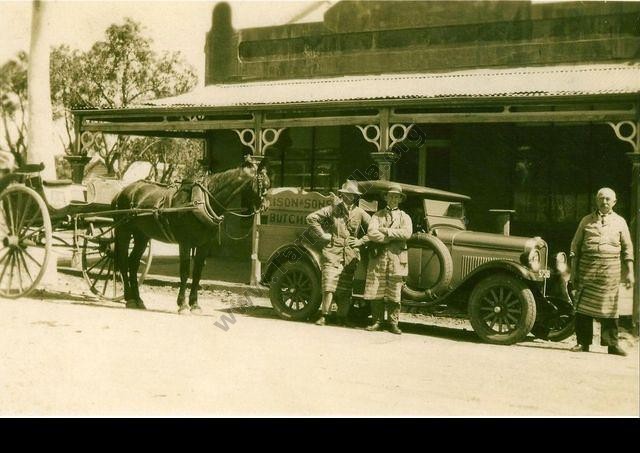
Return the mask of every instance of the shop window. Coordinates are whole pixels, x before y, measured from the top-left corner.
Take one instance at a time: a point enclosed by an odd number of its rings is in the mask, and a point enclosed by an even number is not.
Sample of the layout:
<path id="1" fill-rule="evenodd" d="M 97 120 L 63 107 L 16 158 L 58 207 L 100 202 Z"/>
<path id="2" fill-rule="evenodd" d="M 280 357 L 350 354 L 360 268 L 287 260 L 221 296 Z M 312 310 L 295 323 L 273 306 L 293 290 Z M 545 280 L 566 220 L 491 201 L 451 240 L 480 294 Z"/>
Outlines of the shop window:
<path id="1" fill-rule="evenodd" d="M 514 206 L 518 220 L 526 222 L 553 223 L 560 224 L 564 223 L 575 224 L 586 214 L 595 208 L 594 197 L 595 191 L 604 186 L 612 187 L 618 194 L 618 204 L 616 211 L 623 215 L 627 214 L 625 186 L 628 179 L 628 166 L 624 153 L 616 149 L 618 144 L 610 137 L 610 131 L 602 128 L 570 127 L 555 127 L 553 135 L 557 137 L 554 141 L 547 141 L 546 148 L 523 146 L 519 147 L 515 154 L 512 174 L 514 191 Z"/>
<path id="2" fill-rule="evenodd" d="M 273 187 L 299 187 L 309 191 L 316 191 L 327 195 L 331 190 L 335 193 L 339 186 L 340 169 L 339 160 L 339 132 L 333 128 L 294 128 L 287 130 L 282 134 L 277 146 L 267 150 L 266 157 L 268 158 L 270 175 Z"/>
<path id="3" fill-rule="evenodd" d="M 513 189 L 514 231 L 523 235 L 541 235 L 549 242 L 551 249 L 566 250 L 577 225 L 583 216 L 595 209 L 594 195 L 599 188 L 605 186 L 613 188 L 618 193 L 618 201 L 615 211 L 627 218 L 629 214 L 628 204 L 629 168 L 622 144 L 618 143 L 606 126 L 596 125 L 589 127 L 571 126 L 547 128 L 522 128 L 530 142 L 544 145 L 520 146 L 514 150 L 511 175 L 511 185 Z"/>

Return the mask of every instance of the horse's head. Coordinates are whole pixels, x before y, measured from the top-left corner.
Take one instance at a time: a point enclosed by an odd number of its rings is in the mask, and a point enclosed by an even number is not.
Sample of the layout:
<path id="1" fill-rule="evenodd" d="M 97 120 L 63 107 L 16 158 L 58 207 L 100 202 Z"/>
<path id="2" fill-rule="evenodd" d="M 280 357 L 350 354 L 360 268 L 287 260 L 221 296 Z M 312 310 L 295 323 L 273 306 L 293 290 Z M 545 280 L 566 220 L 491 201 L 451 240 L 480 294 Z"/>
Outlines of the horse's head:
<path id="1" fill-rule="evenodd" d="M 250 209 L 254 214 L 267 208 L 266 194 L 270 186 L 270 180 L 267 174 L 265 165 L 256 165 L 252 163 L 247 163 L 242 166 L 227 170 L 221 173 L 216 173 L 207 177 L 206 186 L 209 192 L 209 201 L 214 210 L 222 216 L 234 199 L 240 195 L 242 207 Z"/>
<path id="2" fill-rule="evenodd" d="M 270 187 L 270 180 L 268 176 L 267 169 L 264 161 L 257 165 L 248 165 L 243 167 L 243 170 L 248 173 L 251 178 L 251 184 L 248 184 L 244 195 L 254 211 L 257 212 L 262 211 L 268 208 L 268 202 L 266 195 Z"/>

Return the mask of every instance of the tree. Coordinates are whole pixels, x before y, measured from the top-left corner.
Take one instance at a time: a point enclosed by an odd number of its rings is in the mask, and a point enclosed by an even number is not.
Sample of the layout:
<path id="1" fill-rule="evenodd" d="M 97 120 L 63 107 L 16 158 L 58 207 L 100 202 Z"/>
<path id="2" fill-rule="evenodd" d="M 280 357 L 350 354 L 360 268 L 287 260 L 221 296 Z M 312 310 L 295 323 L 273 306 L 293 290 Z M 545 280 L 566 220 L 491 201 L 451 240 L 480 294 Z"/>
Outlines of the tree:
<path id="1" fill-rule="evenodd" d="M 52 83 L 52 97 L 56 106 L 55 115 L 65 120 L 66 134 L 66 153 L 75 154 L 73 119 L 69 109 L 76 108 L 122 108 L 152 99 L 177 95 L 191 90 L 197 81 L 194 69 L 186 63 L 178 52 L 164 52 L 159 54 L 151 49 L 152 40 L 142 35 L 142 26 L 128 17 L 122 25 L 114 24 L 107 28 L 104 41 L 97 42 L 86 52 L 72 50 L 67 46 L 60 46 L 53 50 L 51 67 Z M 95 141 L 94 149 L 104 160 L 109 172 L 114 174 L 123 173 L 129 164 L 137 156 L 132 156 L 132 138 L 118 135 L 115 139 L 103 138 Z M 151 150 L 157 148 L 150 144 L 158 139 L 142 139 Z"/>
<path id="2" fill-rule="evenodd" d="M 161 183 L 169 183 L 176 179 L 185 179 L 197 177 L 202 169 L 199 160 L 202 155 L 203 142 L 196 140 L 190 140 L 167 138 L 150 139 L 146 138 L 133 138 L 129 144 L 131 155 L 137 156 L 137 160 L 148 160 L 152 165 L 150 178 Z"/>
<path id="3" fill-rule="evenodd" d="M 12 59 L 0 66 L 0 118 L 2 122 L 2 131 L 0 138 L 0 150 L 8 151 L 12 153 L 18 163 L 23 163 L 26 158 L 27 134 L 27 76 L 28 58 L 26 52 L 20 52 L 15 59 Z"/>

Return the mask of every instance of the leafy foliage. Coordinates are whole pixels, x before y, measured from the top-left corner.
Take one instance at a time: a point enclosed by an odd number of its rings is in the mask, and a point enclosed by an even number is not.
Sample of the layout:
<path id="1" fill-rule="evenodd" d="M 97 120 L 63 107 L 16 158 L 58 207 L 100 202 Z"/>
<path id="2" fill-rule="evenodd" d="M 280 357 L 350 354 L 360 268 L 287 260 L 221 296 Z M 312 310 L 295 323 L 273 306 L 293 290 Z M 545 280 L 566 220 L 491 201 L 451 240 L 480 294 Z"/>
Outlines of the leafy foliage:
<path id="1" fill-rule="evenodd" d="M 130 144 L 130 154 L 136 156 L 136 160 L 148 160 L 152 165 L 150 178 L 161 183 L 169 183 L 175 180 L 192 179 L 198 176 L 202 168 L 199 160 L 203 153 L 201 141 L 195 140 L 164 138 L 151 139 L 147 138 L 132 138 Z"/>
<path id="2" fill-rule="evenodd" d="M 104 40 L 96 42 L 88 51 L 82 51 L 62 45 L 52 49 L 50 61 L 51 95 L 54 119 L 64 124 L 64 134 L 60 138 L 66 154 L 77 154 L 80 150 L 75 136 L 74 119 L 70 109 L 91 109 L 122 108 L 152 99 L 177 95 L 191 90 L 197 82 L 194 69 L 186 63 L 178 52 L 156 52 L 151 48 L 152 40 L 144 36 L 142 26 L 131 19 L 126 19 L 122 25 L 114 24 L 107 28 Z M 166 139 L 99 135 L 91 145 L 82 149 L 82 154 L 98 154 L 104 162 L 109 173 L 121 176 L 133 161 L 143 159 L 150 161 L 155 168 L 165 168 L 154 176 L 161 180 L 168 180 L 175 177 L 181 172 L 193 173 L 197 168 L 202 144 L 192 140 Z M 0 150 L 11 152 L 19 163 L 24 161 L 27 147 L 27 78 L 28 56 L 22 51 L 17 57 L 0 66 L 0 117 L 2 129 L 0 133 Z"/>
<path id="3" fill-rule="evenodd" d="M 26 156 L 27 136 L 27 76 L 28 58 L 26 52 L 20 52 L 15 59 L 12 59 L 0 66 L 0 119 L 2 123 L 2 133 L 0 137 L 0 150 L 11 152 L 18 163 L 23 162 Z"/>
<path id="4" fill-rule="evenodd" d="M 178 52 L 165 52 L 158 54 L 151 48 L 152 40 L 142 35 L 142 25 L 127 18 L 122 25 L 113 24 L 106 29 L 105 40 L 97 42 L 86 52 L 71 49 L 67 46 L 60 46 L 54 49 L 51 58 L 51 87 L 55 118 L 64 119 L 66 129 L 65 150 L 68 154 L 76 154 L 79 147 L 75 142 L 73 119 L 70 109 L 89 109 L 122 108 L 152 99 L 182 94 L 192 89 L 197 81 L 194 69 L 184 61 Z M 144 149 L 147 156 L 155 150 L 161 154 L 156 160 L 167 159 L 158 143 L 166 143 L 154 138 L 134 138 L 120 135 L 115 138 L 101 137 L 88 149 L 83 149 L 83 153 L 97 153 L 104 161 L 110 174 L 121 175 L 131 162 L 140 158 L 140 149 Z M 181 155 L 189 150 L 188 141 L 172 140 L 171 152 Z"/>

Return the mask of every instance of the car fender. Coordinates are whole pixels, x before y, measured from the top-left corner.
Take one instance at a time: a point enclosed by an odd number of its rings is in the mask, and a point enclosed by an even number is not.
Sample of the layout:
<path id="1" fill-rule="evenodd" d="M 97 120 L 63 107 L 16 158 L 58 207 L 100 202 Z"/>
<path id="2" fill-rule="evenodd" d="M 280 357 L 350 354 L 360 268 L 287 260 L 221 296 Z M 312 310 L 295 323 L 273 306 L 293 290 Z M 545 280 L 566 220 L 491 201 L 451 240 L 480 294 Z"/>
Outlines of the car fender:
<path id="1" fill-rule="evenodd" d="M 268 283 L 273 274 L 278 268 L 280 263 L 287 261 L 293 261 L 304 260 L 310 263 L 317 271 L 320 275 L 321 269 L 320 270 L 321 253 L 309 245 L 304 243 L 299 244 L 287 244 L 280 247 L 274 251 L 267 261 L 266 268 L 261 279 L 262 283 L 268 286 Z"/>

